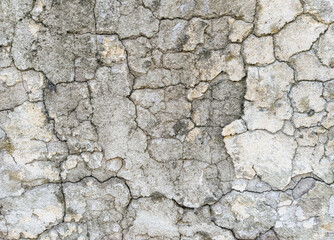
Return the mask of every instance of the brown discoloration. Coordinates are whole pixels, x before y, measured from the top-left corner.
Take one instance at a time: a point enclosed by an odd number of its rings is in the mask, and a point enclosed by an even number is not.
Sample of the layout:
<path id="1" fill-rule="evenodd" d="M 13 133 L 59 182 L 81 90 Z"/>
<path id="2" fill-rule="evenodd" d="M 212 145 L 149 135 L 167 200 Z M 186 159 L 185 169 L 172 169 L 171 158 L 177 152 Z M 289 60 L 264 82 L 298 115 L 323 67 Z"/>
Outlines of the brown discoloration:
<path id="1" fill-rule="evenodd" d="M 4 140 L 0 140 L 0 148 L 1 150 L 5 150 L 8 154 L 12 155 L 14 153 L 15 149 L 14 145 L 11 143 L 9 139 L 2 139 Z"/>

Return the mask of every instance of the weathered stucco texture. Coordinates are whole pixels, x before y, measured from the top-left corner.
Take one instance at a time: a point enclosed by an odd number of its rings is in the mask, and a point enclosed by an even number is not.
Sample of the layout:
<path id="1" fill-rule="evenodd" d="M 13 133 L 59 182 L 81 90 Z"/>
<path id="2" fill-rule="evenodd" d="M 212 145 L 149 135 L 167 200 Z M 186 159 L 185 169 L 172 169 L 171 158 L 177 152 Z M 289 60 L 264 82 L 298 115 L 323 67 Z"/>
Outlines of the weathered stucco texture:
<path id="1" fill-rule="evenodd" d="M 0 0 L 0 239 L 79 240 L 334 240 L 334 1 L 330 0 Z"/>

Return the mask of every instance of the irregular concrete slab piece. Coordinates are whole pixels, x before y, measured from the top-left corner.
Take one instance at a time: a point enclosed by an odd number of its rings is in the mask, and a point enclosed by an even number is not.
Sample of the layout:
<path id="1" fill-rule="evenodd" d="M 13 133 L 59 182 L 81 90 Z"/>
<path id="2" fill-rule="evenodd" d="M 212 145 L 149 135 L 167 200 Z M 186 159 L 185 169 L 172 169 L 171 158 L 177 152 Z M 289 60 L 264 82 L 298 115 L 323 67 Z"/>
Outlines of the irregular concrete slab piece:
<path id="1" fill-rule="evenodd" d="M 97 0 L 95 6 L 96 29 L 98 33 L 107 34 L 118 34 L 120 38 L 127 38 L 142 35 L 147 37 L 151 37 L 158 32 L 159 28 L 159 22 L 154 16 L 150 10 L 140 5 L 139 2 L 133 1 L 129 1 L 122 3 L 115 1 Z"/>
<path id="2" fill-rule="evenodd" d="M 289 183 L 291 178 L 292 162 L 297 144 L 293 138 L 280 133 L 274 135 L 264 131 L 259 130 L 257 131 L 243 133 L 239 135 L 225 137 L 224 140 L 227 150 L 233 161 L 237 178 L 243 178 L 252 179 L 256 174 L 261 177 L 262 180 L 279 189 L 284 189 Z"/>
<path id="3" fill-rule="evenodd" d="M 70 82 L 74 80 L 74 62 L 75 56 L 73 52 L 73 47 L 71 46 L 74 40 L 72 36 L 68 35 L 54 35 L 46 28 L 43 25 L 30 20 L 25 19 L 17 25 L 16 32 L 12 49 L 15 65 L 21 70 L 26 70 L 32 68 L 38 71 L 42 71 L 51 81 L 54 85 L 60 82 Z"/>
<path id="4" fill-rule="evenodd" d="M 273 102 L 279 99 L 284 97 L 289 90 L 292 83 L 294 82 L 293 71 L 286 63 L 275 62 L 275 63 L 269 66 L 265 67 L 248 67 L 247 86 L 247 91 L 245 97 L 246 99 L 255 103 L 260 107 L 266 108 L 270 108 Z"/>
<path id="5" fill-rule="evenodd" d="M 313 173 L 314 169 L 317 169 L 319 165 L 321 165 L 320 161 L 322 157 L 324 154 L 324 147 L 320 145 L 321 146 L 311 147 L 298 147 L 297 152 L 296 150 L 296 155 L 293 161 L 293 174 L 294 176 L 311 173 L 312 171 Z"/>
<path id="6" fill-rule="evenodd" d="M 313 80 L 326 81 L 330 80 L 334 78 L 334 69 L 325 66 L 321 64 L 321 63 L 314 53 L 314 52 L 310 51 L 309 52 L 305 52 L 298 54 L 291 59 L 291 61 L 296 71 L 297 79 L 295 80 L 307 80 L 311 81 Z"/>
<path id="7" fill-rule="evenodd" d="M 2 1 L 0 5 L 0 46 L 7 46 L 12 42 L 14 34 L 15 26 L 17 22 L 24 18 L 24 16 L 30 12 L 33 4 L 33 0 L 23 0 L 19 2 L 15 1 Z"/>
<path id="8" fill-rule="evenodd" d="M 291 205 L 283 206 L 278 208 L 278 218 L 275 224 L 275 232 L 279 238 L 287 239 L 291 238 L 300 240 L 304 238 L 313 239 L 331 239 L 333 235 L 334 226 L 330 216 L 329 207 L 331 202 L 330 198 L 333 193 L 333 187 L 328 186 L 324 183 L 316 182 L 311 189 Z"/>
<path id="9" fill-rule="evenodd" d="M 247 128 L 244 121 L 240 119 L 234 121 L 230 124 L 223 128 L 222 135 L 224 136 L 228 136 L 232 135 L 239 134 L 243 133 L 247 131 Z"/>
<path id="10" fill-rule="evenodd" d="M 209 238 L 217 240 L 219 239 L 230 240 L 234 240 L 233 234 L 228 230 L 223 229 L 215 225 L 211 220 L 211 215 L 209 207 L 205 206 L 207 207 L 200 208 L 193 211 L 186 211 L 183 215 L 182 219 L 178 223 L 180 234 L 184 237 L 180 238 L 184 240 L 189 239 L 197 239 L 197 238 L 201 239 Z"/>
<path id="11" fill-rule="evenodd" d="M 178 0 L 172 2 L 167 0 L 161 0 L 158 5 L 156 1 L 150 0 L 145 0 L 143 4 L 149 8 L 161 19 L 167 18 L 168 19 L 173 19 L 178 18 L 189 19 L 194 16 L 208 17 L 212 18 L 227 15 L 231 15 L 237 18 L 248 22 L 252 22 L 254 18 L 256 3 L 256 1 L 252 0 L 244 0 L 238 1 L 234 0 L 230 1 L 200 0 L 201 1 L 188 0 L 184 1 Z"/>
<path id="12" fill-rule="evenodd" d="M 260 108 L 255 104 L 253 102 L 245 101 L 244 106 L 244 114 L 242 118 L 247 124 L 248 129 L 251 130 L 264 129 L 270 132 L 274 133 L 278 131 L 283 127 L 285 120 L 289 120 L 291 118 L 293 110 L 290 105 L 290 101 L 286 96 L 272 104 L 272 105 L 269 109 L 264 108 Z"/>
<path id="13" fill-rule="evenodd" d="M 241 52 L 241 45 L 237 44 L 229 44 L 225 50 L 224 54 L 224 56 L 225 54 L 223 71 L 226 72 L 229 77 L 231 81 L 238 81 L 242 80 L 245 76 L 246 75 L 244 63 L 243 58 Z"/>
<path id="14" fill-rule="evenodd" d="M 330 23 L 334 21 L 334 5 L 332 1 L 328 0 L 304 0 L 306 12 L 308 12 L 314 15 L 319 21 L 323 21 L 327 23 Z"/>
<path id="15" fill-rule="evenodd" d="M 310 111 L 316 112 L 320 112 L 324 110 L 326 102 L 322 97 L 323 90 L 323 86 L 322 83 L 314 82 L 308 82 L 304 81 L 299 83 L 296 86 L 292 87 L 291 94 L 291 98 L 294 105 L 297 111 L 302 113 L 306 112 L 313 113 Z"/>
<path id="16" fill-rule="evenodd" d="M 122 232 L 121 222 L 125 214 L 124 211 L 130 200 L 130 193 L 124 182 L 118 179 L 111 179 L 102 183 L 93 178 L 86 178 L 78 183 L 70 183 L 64 184 L 64 193 L 66 205 L 64 220 L 66 222 L 83 222 L 90 231 L 92 239 L 102 239 L 106 234 L 114 239 L 120 239 Z"/>
<path id="17" fill-rule="evenodd" d="M 23 72 L 22 77 L 26 85 L 26 90 L 28 94 L 29 101 L 39 101 L 43 100 L 43 90 L 46 84 L 45 83 L 45 77 L 42 73 L 31 70 L 29 71 L 27 71 Z"/>
<path id="18" fill-rule="evenodd" d="M 135 239 L 141 236 L 146 236 L 149 238 L 158 238 L 179 239 L 179 234 L 178 229 L 176 225 L 181 218 L 183 209 L 178 207 L 172 200 L 156 197 L 158 198 L 141 198 L 141 199 L 132 201 L 128 208 L 127 215 L 127 222 L 129 222 L 129 228 L 125 232 L 125 237 L 128 239 Z"/>
<path id="19" fill-rule="evenodd" d="M 35 5 L 32 11 L 32 16 L 34 20 L 42 22 L 51 29 L 60 33 L 73 32 L 79 33 L 94 32 L 94 1 L 88 0 L 83 1 L 79 0 L 71 1 L 59 1 L 55 3 L 51 1 L 39 0 L 35 2 Z"/>
<path id="20" fill-rule="evenodd" d="M 328 65 L 326 66 L 334 67 L 334 60 L 333 56 L 334 52 L 333 47 L 334 49 L 334 39 L 333 41 L 334 35 L 334 25 L 331 25 L 324 35 L 320 37 L 319 42 L 316 48 L 317 54 L 319 57 L 322 63 Z"/>
<path id="21" fill-rule="evenodd" d="M 295 112 L 293 115 L 292 120 L 294 124 L 297 128 L 302 127 L 312 127 L 319 126 L 321 122 L 324 118 L 326 115 L 326 113 L 324 112 L 315 113 L 312 111 L 310 111 L 306 113 L 299 113 Z"/>
<path id="22" fill-rule="evenodd" d="M 231 32 L 229 35 L 229 39 L 231 42 L 235 42 L 239 43 L 243 41 L 250 33 L 253 27 L 253 24 L 245 22 L 241 20 L 236 20 L 232 18 L 233 19 L 229 19 L 230 29 L 231 27 Z"/>
<path id="23" fill-rule="evenodd" d="M 222 52 L 220 51 L 211 51 L 203 50 L 199 53 L 200 55 L 199 59 L 196 63 L 196 66 L 199 70 L 200 78 L 201 80 L 208 81 L 212 80 L 222 72 L 224 68 L 224 64 L 223 62 L 224 56 Z"/>
<path id="24" fill-rule="evenodd" d="M 247 91 L 245 97 L 246 101 L 244 105 L 244 116 L 242 117 L 250 130 L 265 129 L 271 132 L 275 132 L 279 130 L 283 127 L 284 121 L 290 119 L 292 112 L 290 101 L 287 96 L 292 84 L 294 81 L 293 71 L 287 64 L 276 62 L 266 67 L 249 67 L 246 81 L 247 85 Z"/>
<path id="25" fill-rule="evenodd" d="M 63 203 L 62 201 L 63 197 L 59 186 L 53 185 L 46 185 L 29 190 L 18 197 L 4 199 L 0 200 L 0 203 L 2 207 L 2 214 L 5 218 L 0 218 L 0 236 L 9 239 L 33 238 L 37 238 L 46 229 L 51 228 L 62 221 L 63 213 Z"/>
<path id="26" fill-rule="evenodd" d="M 111 66 L 114 64 L 112 63 L 117 63 L 125 60 L 126 58 L 126 53 L 124 47 L 117 37 L 117 35 L 107 36 L 103 36 L 101 35 L 97 37 L 97 41 L 99 46 L 99 53 L 101 57 L 102 62 L 107 66 Z"/>
<path id="27" fill-rule="evenodd" d="M 52 125 L 46 123 L 46 116 L 44 113 L 44 106 L 40 103 L 32 103 L 26 102 L 15 108 L 14 111 L 7 115 L 3 111 L 0 115 L 0 127 L 6 134 L 6 138 L 1 139 L 1 151 L 5 150 L 1 155 L 3 167 L 1 170 L 3 178 L 11 181 L 8 182 L 13 185 L 13 189 L 3 187 L 1 193 L 2 197 L 16 195 L 19 193 L 22 186 L 29 186 L 31 187 L 45 183 L 52 182 L 60 182 L 59 174 L 60 170 L 58 166 L 58 160 L 63 159 L 66 152 L 65 146 L 53 135 Z"/>
<path id="28" fill-rule="evenodd" d="M 195 49 L 198 44 L 204 43 L 204 32 L 206 28 L 208 25 L 207 23 L 198 18 L 193 18 L 189 23 L 186 29 L 186 33 L 184 41 L 185 41 L 185 44 L 183 44 L 183 50 L 186 51 L 191 51 Z"/>
<path id="29" fill-rule="evenodd" d="M 151 153 L 152 158 L 160 162 L 178 160 L 182 158 L 182 145 L 178 140 L 172 139 L 154 139 L 149 146 L 149 150 Z"/>
<path id="30" fill-rule="evenodd" d="M 147 37 L 151 37 L 156 33 L 158 32 L 159 28 L 159 22 L 154 16 L 151 11 L 141 6 L 137 8 L 133 11 L 133 12 L 126 16 L 121 15 L 118 21 L 119 27 L 118 25 L 117 33 L 119 34 L 120 38 L 132 37 L 134 36 L 143 35 Z"/>
<path id="31" fill-rule="evenodd" d="M 187 21 L 183 20 L 162 20 L 160 24 L 160 30 L 157 36 L 156 43 L 157 41 L 157 46 L 162 50 L 181 49 L 186 42 L 187 42 L 187 38 L 184 34 L 186 30 L 187 26 Z"/>
<path id="32" fill-rule="evenodd" d="M 270 34 L 274 34 L 278 32 L 285 24 L 294 20 L 296 16 L 303 12 L 303 8 L 301 2 L 298 0 L 260 0 L 258 4 L 258 8 L 257 17 L 255 25 L 255 33 L 258 35 Z"/>
<path id="33" fill-rule="evenodd" d="M 176 193 L 174 199 L 180 204 L 188 207 L 197 208 L 206 204 L 211 204 L 218 200 L 222 194 L 222 190 L 218 188 L 220 185 L 219 174 L 218 170 L 216 166 L 201 162 L 197 161 L 192 161 L 186 160 L 183 164 L 182 170 L 180 171 L 180 175 L 175 182 L 175 189 Z"/>
<path id="34" fill-rule="evenodd" d="M 276 45 L 275 51 L 277 58 L 281 60 L 286 61 L 293 55 L 302 51 L 309 50 L 312 44 L 316 41 L 322 32 L 323 33 L 327 28 L 326 25 L 316 21 L 310 16 L 306 15 L 303 15 L 298 17 L 295 21 L 288 25 L 282 30 L 274 37 Z"/>
<path id="35" fill-rule="evenodd" d="M 214 221 L 218 226 L 225 228 L 232 229 L 238 238 L 245 238 L 254 239 L 262 232 L 269 230 L 275 223 L 278 216 L 275 210 L 275 206 L 271 204 L 273 199 L 275 198 L 275 195 L 265 194 L 264 195 L 253 193 L 241 193 L 234 191 L 232 191 L 211 207 L 213 213 Z"/>
<path id="36" fill-rule="evenodd" d="M 229 24 L 230 18 L 228 17 L 220 17 L 222 18 L 212 19 L 207 21 L 208 25 L 209 24 L 205 30 L 205 42 L 203 45 L 205 49 L 212 50 L 220 50 L 227 46 L 229 38 L 230 30 L 232 32 L 230 22 Z"/>
<path id="37" fill-rule="evenodd" d="M 241 112 L 244 92 L 244 81 L 233 82 L 235 81 L 230 81 L 228 75 L 219 75 L 210 85 L 210 87 L 202 98 L 193 100 L 191 118 L 194 124 L 199 126 L 203 126 L 208 125 L 218 127 L 223 127 L 228 124 L 232 121 L 240 116 Z M 210 100 L 212 95 L 213 100 L 214 101 Z"/>
<path id="38" fill-rule="evenodd" d="M 271 37 L 264 37 L 258 38 L 253 35 L 251 35 L 244 41 L 243 48 L 246 63 L 251 64 L 259 64 L 257 65 L 268 64 L 273 63 L 275 60 L 274 53 L 274 49 L 273 38 Z M 261 49 L 261 51 L 258 50 Z"/>
<path id="39" fill-rule="evenodd" d="M 9 68 L 3 68 L 0 72 L 0 81 L 1 85 L 0 96 L 0 110 L 4 110 L 13 108 L 25 102 L 28 98 L 24 85 L 21 72 L 16 69 L 17 68 L 11 67 Z"/>
<path id="40" fill-rule="evenodd" d="M 187 95 L 188 100 L 193 101 L 191 100 L 197 99 L 202 97 L 207 90 L 209 86 L 209 84 L 204 82 L 199 83 L 194 89 L 189 90 L 188 94 Z"/>
<path id="41" fill-rule="evenodd" d="M 45 124 L 46 116 L 43 112 L 43 105 L 26 102 L 18 107 L 14 109 L 14 111 L 7 116 L 6 121 L 2 119 L 1 124 L 1 128 L 6 132 L 8 137 L 11 141 L 13 145 L 14 149 L 12 154 L 16 161 L 24 164 L 32 162 L 39 159 L 41 160 L 46 157 L 47 151 L 46 147 L 46 143 L 52 139 L 52 130 L 50 125 Z M 31 152 L 31 147 L 34 146 L 35 150 L 34 152 Z"/>

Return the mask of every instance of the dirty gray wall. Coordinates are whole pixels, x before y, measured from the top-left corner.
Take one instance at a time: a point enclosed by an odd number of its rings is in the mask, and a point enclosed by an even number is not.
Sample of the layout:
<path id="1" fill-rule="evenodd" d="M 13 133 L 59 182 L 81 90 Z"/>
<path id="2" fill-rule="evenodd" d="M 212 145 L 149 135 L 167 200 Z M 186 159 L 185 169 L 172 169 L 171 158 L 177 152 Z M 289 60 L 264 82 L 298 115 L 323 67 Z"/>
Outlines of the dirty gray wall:
<path id="1" fill-rule="evenodd" d="M 334 2 L 329 0 L 95 0 L 0 0 L 0 239 L 79 240 L 165 240 L 169 239 L 224 240 L 246 239 L 273 240 L 307 240 L 334 239 L 334 43 Z"/>

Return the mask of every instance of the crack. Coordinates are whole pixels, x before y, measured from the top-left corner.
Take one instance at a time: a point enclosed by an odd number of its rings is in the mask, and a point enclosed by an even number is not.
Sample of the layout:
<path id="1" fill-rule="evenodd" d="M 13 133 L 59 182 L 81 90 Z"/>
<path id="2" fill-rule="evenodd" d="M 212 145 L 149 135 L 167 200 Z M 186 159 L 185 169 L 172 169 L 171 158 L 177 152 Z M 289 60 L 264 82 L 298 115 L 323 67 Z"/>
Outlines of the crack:
<path id="1" fill-rule="evenodd" d="M 81 36 L 89 34 L 95 37 L 95 45 L 98 47 L 97 36 L 103 35 L 113 35 L 117 36 L 125 51 L 126 56 L 124 61 L 127 66 L 128 79 L 131 83 L 130 89 L 127 95 L 122 97 L 128 100 L 130 104 L 134 106 L 135 111 L 133 119 L 135 127 L 131 129 L 132 132 L 137 131 L 144 133 L 146 139 L 145 148 L 142 153 L 149 155 L 149 159 L 161 163 L 155 159 L 149 149 L 152 139 L 158 138 L 149 132 L 152 129 L 141 126 L 139 116 L 139 105 L 132 97 L 135 91 L 140 90 L 164 90 L 164 99 L 163 99 L 165 106 L 170 100 L 166 100 L 166 89 L 174 87 L 184 87 L 184 92 L 182 97 L 174 97 L 171 101 L 177 101 L 184 100 L 190 104 L 190 110 L 181 119 L 177 119 L 167 112 L 166 107 L 162 110 L 155 113 L 149 107 L 145 108 L 150 114 L 159 116 L 164 114 L 170 118 L 166 123 L 173 123 L 177 120 L 186 120 L 192 123 L 194 126 L 187 130 L 186 135 L 195 128 L 208 128 L 213 129 L 217 128 L 217 131 L 221 131 L 222 124 L 213 122 L 214 112 L 213 101 L 228 101 L 224 99 L 216 99 L 213 95 L 213 91 L 217 86 L 224 72 L 222 71 L 210 81 L 203 81 L 201 80 L 190 86 L 180 81 L 176 84 L 172 83 L 168 84 L 163 83 L 162 87 L 147 86 L 143 87 L 135 87 L 136 81 L 139 76 L 145 76 L 150 69 L 157 69 L 174 70 L 176 69 L 164 67 L 164 63 L 152 67 L 147 70 L 145 74 L 137 73 L 131 68 L 130 57 L 130 51 L 126 46 L 125 41 L 136 40 L 143 37 L 151 44 L 150 48 L 144 56 L 153 58 L 153 50 L 160 49 L 156 42 L 157 36 L 162 33 L 162 28 L 161 24 L 163 21 L 182 20 L 186 20 L 188 25 L 192 19 L 199 18 L 204 21 L 208 21 L 226 18 L 238 19 L 237 14 L 219 14 L 215 13 L 208 16 L 202 16 L 201 14 L 193 13 L 188 17 L 159 17 L 158 10 L 142 1 L 138 5 L 135 10 L 141 7 L 150 11 L 155 19 L 159 21 L 158 30 L 150 36 L 146 34 L 140 33 L 134 36 L 130 35 L 122 38 L 117 32 L 105 31 L 100 31 L 98 28 L 97 0 L 94 0 L 92 10 L 94 21 L 94 30 L 83 33 L 80 31 L 67 31 L 65 35 Z M 188 211 L 194 212 L 200 208 L 208 207 L 210 211 L 210 222 L 221 229 L 230 232 L 235 239 L 242 240 L 242 238 L 237 238 L 239 229 L 220 227 L 212 217 L 212 206 L 219 203 L 224 197 L 235 192 L 242 194 L 249 193 L 260 194 L 273 193 L 281 194 L 285 193 L 289 195 L 304 179 L 313 179 L 317 182 L 325 184 L 329 187 L 333 187 L 333 183 L 327 183 L 319 177 L 315 176 L 301 175 L 293 176 L 288 185 L 284 190 L 271 189 L 267 190 L 249 189 L 249 182 L 247 179 L 247 185 L 244 191 L 234 189 L 230 186 L 224 193 L 221 183 L 231 184 L 234 180 L 239 180 L 234 176 L 228 181 L 223 182 L 221 176 L 225 170 L 218 167 L 218 163 L 225 160 L 231 162 L 234 168 L 233 162 L 228 154 L 226 160 L 222 159 L 218 162 L 211 156 L 210 163 L 204 160 L 190 159 L 186 156 L 184 140 L 175 136 L 172 137 L 182 144 L 182 157 L 176 161 L 182 161 L 182 165 L 177 177 L 176 175 L 168 178 L 176 177 L 176 181 L 172 182 L 173 188 L 177 187 L 177 181 L 180 181 L 181 172 L 185 169 L 184 161 L 189 160 L 207 163 L 209 167 L 214 165 L 218 172 L 216 177 L 220 184 L 217 190 L 222 190 L 220 194 L 215 193 L 216 200 L 209 203 L 202 204 L 197 208 L 184 205 L 177 197 L 167 197 L 162 193 L 150 193 L 149 196 L 135 196 L 131 187 L 135 180 L 130 177 L 121 177 L 119 172 L 125 170 L 128 159 L 123 156 L 118 156 L 122 162 L 122 166 L 116 171 L 116 176 L 104 175 L 103 181 L 98 175 L 93 173 L 93 169 L 86 167 L 90 174 L 82 177 L 75 181 L 68 180 L 61 175 L 65 171 L 63 165 L 70 155 L 79 155 L 87 151 L 78 150 L 78 153 L 70 153 L 71 151 L 68 140 L 64 140 L 62 135 L 58 133 L 56 125 L 56 119 L 51 117 L 49 112 L 50 110 L 45 102 L 47 94 L 52 93 L 57 93 L 57 87 L 61 84 L 69 84 L 73 82 L 62 82 L 52 83 L 46 76 L 45 71 L 37 71 L 43 74 L 45 81 L 43 87 L 43 99 L 39 102 L 43 103 L 43 111 L 46 116 L 48 123 L 52 125 L 52 133 L 58 141 L 66 146 L 67 154 L 58 162 L 59 174 L 59 181 L 40 184 L 26 189 L 26 191 L 43 185 L 50 184 L 59 186 L 63 209 L 63 213 L 61 221 L 54 225 L 45 229 L 37 238 L 41 238 L 41 235 L 49 231 L 66 222 L 65 219 L 67 208 L 67 201 L 64 189 L 64 184 L 77 184 L 89 178 L 95 179 L 100 184 L 104 183 L 112 179 L 117 179 L 124 183 L 129 194 L 128 201 L 122 211 L 114 211 L 122 215 L 120 223 L 128 220 L 126 215 L 134 201 L 144 198 L 159 199 L 159 198 L 171 200 L 178 209 L 182 209 L 184 212 Z M 195 103 L 198 99 L 191 101 L 184 96 L 189 89 L 195 89 L 199 84 L 204 82 L 208 82 L 209 87 L 203 95 L 200 100 L 206 100 L 210 101 L 208 123 L 206 124 L 197 123 L 192 115 L 196 112 Z M 94 71 L 95 77 L 91 80 L 79 81 L 84 83 L 88 90 L 88 95 L 87 99 L 92 110 L 89 114 L 88 120 L 79 120 L 77 116 L 74 117 L 80 124 L 86 121 L 91 124 L 97 137 L 96 142 L 100 143 L 101 137 L 99 131 L 99 127 L 94 120 L 94 96 L 93 90 L 90 84 L 93 80 L 96 80 L 96 73 L 99 67 L 103 66 L 98 49 L 95 53 L 95 58 L 100 61 Z M 240 82 L 243 86 L 243 91 L 240 110 L 240 114 L 225 114 L 224 117 L 230 117 L 234 119 L 243 119 L 245 112 L 245 104 L 247 100 L 245 96 L 247 90 L 246 79 L 248 79 L 248 68 L 253 66 L 260 67 L 260 65 L 246 64 L 244 50 L 244 42 L 249 36 L 240 43 L 241 46 L 240 55 L 246 75 L 242 78 Z M 256 8 L 253 15 L 253 21 L 247 23 L 252 23 L 253 27 L 250 34 L 253 34 L 258 37 L 269 36 L 273 36 L 274 45 L 273 50 L 274 55 L 277 62 L 285 62 L 277 60 L 275 48 L 277 47 L 276 39 L 276 35 L 303 14 L 308 15 L 315 19 L 314 15 L 307 13 L 300 13 L 295 16 L 294 19 L 284 24 L 277 33 L 271 34 L 263 34 L 257 35 L 256 26 L 253 26 L 258 22 L 260 4 L 259 0 L 256 0 Z M 191 54 L 195 56 L 193 67 L 198 72 L 200 67 L 196 65 L 198 58 L 198 53 L 203 49 L 209 49 L 209 51 L 224 51 L 232 42 L 227 38 L 226 45 L 216 49 L 205 45 L 208 37 L 212 37 L 208 31 L 205 31 L 205 41 L 196 45 L 194 50 L 187 52 Z M 50 31 L 51 27 L 45 24 L 45 21 L 38 21 L 31 15 L 37 0 L 33 0 L 31 12 L 15 24 L 13 40 L 11 46 L 16 38 L 17 30 L 17 24 L 25 18 L 33 19 L 38 23 L 45 27 Z M 286 124 L 289 121 L 297 130 L 292 118 L 295 111 L 295 104 L 290 94 L 293 84 L 291 84 L 289 91 L 285 92 L 289 100 L 289 104 L 293 111 L 292 116 L 288 119 L 283 120 Z M 328 26 L 325 31 L 319 35 L 308 50 L 298 52 L 291 56 L 291 58 L 298 54 L 305 52 L 312 51 L 321 37 L 329 30 Z M 273 132 L 261 128 L 254 130 L 247 128 L 247 132 L 263 131 L 272 135 L 281 132 L 287 136 L 281 129 Z M 186 52 L 176 48 L 177 49 L 161 50 L 162 55 L 172 53 L 182 53 Z M 79 104 L 84 99 L 80 99 L 74 108 L 68 111 L 66 116 L 73 114 L 77 114 Z M 121 226 L 121 233 L 122 239 L 126 239 L 125 234 L 128 229 L 132 227 L 133 222 L 128 226 Z M 17 68 L 16 63 L 11 49 L 10 51 L 13 64 L 16 68 L 22 71 L 36 70 L 33 68 L 22 69 Z M 295 84 L 297 77 L 297 70 L 290 61 L 286 62 L 293 70 Z M 146 170 L 146 165 L 142 163 L 141 170 L 145 177 L 150 177 L 150 172 Z M 261 176 L 256 173 L 255 165 L 252 170 L 257 174 L 253 177 L 263 183 Z M 278 240 L 279 238 L 273 226 L 262 234 L 272 231 Z M 1 110 L 0 112 L 9 114 L 9 111 L 13 111 L 17 106 L 12 108 Z M 218 145 L 227 153 L 226 145 L 223 142 Z M 208 155 L 214 152 L 215 148 L 209 145 Z M 105 148 L 100 146 L 103 157 L 103 162 L 105 159 Z M 292 164 L 296 156 L 297 150 L 300 146 L 297 144 L 294 153 Z M 8 237 L 8 225 L 1 208 L 0 215 L 4 217 L 6 224 Z M 182 71 L 189 71 L 188 66 L 180 66 Z M 184 213 L 175 224 L 178 225 L 184 216 Z M 325 66 L 316 52 L 315 53 L 317 57 L 323 66 Z M 231 27 L 228 23 L 228 36 L 231 32 Z M 206 29 L 213 23 L 209 22 L 205 28 Z M 62 36 L 57 31 L 54 36 Z M 79 221 L 83 224 L 87 224 L 87 221 Z M 179 239 L 183 238 L 179 230 Z M 108 235 L 103 235 L 102 238 L 108 238 Z M 178 110 L 182 106 L 178 106 L 174 109 Z M 304 2 L 300 0 L 304 8 L 305 10 Z M 328 143 L 329 139 L 327 135 L 327 141 L 324 145 Z M 231 100 L 231 103 L 240 100 Z M 132 146 L 127 143 L 130 150 Z M 87 227 L 90 232 L 94 230 Z M 126 16 L 120 13 L 120 16 L 124 17 Z M 229 81 L 226 78 L 221 81 Z M 161 135 L 160 138 L 168 138 Z M 326 100 L 326 107 L 329 101 Z M 269 66 L 274 63 L 264 65 Z M 166 167 L 164 171 L 169 171 Z M 153 180 L 151 184 L 156 184 Z M 149 238 L 149 235 L 142 234 L 144 235 Z M 73 128 L 69 129 L 72 133 Z M 295 133 L 292 137 L 296 138 Z M 75 73 L 76 67 L 73 68 Z M 56 2 L 52 1 L 52 5 Z M 245 125 L 249 124 L 245 121 Z M 8 197 L 13 199 L 16 197 Z M 235 174 L 235 169 L 232 173 Z M 189 182 L 193 181 L 190 178 Z M 121 4 L 123 2 L 117 1 Z M 176 75 L 175 77 L 182 77 Z M 74 82 L 77 82 L 75 78 Z"/>

